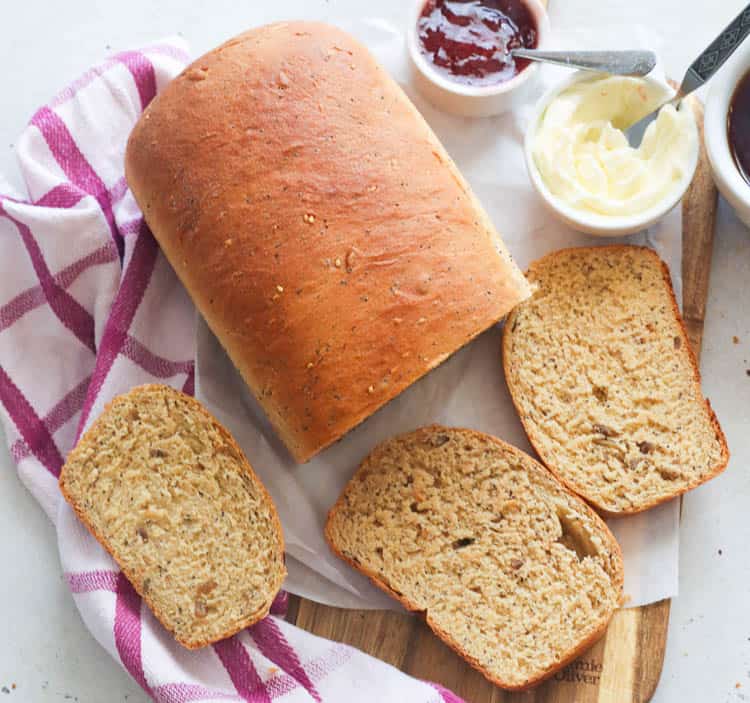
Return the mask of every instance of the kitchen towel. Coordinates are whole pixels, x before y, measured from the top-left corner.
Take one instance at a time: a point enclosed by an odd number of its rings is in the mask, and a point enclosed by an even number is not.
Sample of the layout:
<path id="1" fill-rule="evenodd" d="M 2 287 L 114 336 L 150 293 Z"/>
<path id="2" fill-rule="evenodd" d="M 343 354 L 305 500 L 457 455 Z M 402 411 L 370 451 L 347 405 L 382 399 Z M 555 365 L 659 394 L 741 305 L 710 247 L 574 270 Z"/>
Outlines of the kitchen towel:
<path id="1" fill-rule="evenodd" d="M 461 700 L 440 686 L 417 680 L 357 650 L 313 636 L 283 621 L 285 594 L 276 599 L 272 615 L 234 637 L 198 651 L 185 651 L 156 621 L 110 557 L 79 522 L 59 492 L 57 480 L 67 452 L 112 397 L 140 383 L 161 382 L 193 394 L 196 315 L 193 306 L 158 247 L 126 186 L 122 161 L 128 134 L 146 105 L 189 60 L 184 42 L 169 40 L 140 50 L 120 53 L 91 69 L 36 112 L 18 143 L 19 163 L 27 193 L 17 193 L 0 182 L 0 417 L 19 476 L 56 526 L 62 567 L 81 616 L 98 642 L 124 667 L 156 702 L 216 701 L 365 703 L 369 701 L 456 702 Z"/>

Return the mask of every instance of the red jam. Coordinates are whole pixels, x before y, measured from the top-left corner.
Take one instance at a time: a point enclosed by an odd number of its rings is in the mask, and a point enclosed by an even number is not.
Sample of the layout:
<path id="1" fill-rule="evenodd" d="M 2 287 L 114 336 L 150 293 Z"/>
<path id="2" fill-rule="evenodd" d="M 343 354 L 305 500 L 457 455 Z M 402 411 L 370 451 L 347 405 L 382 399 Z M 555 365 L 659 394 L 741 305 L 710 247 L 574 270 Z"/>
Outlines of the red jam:
<path id="1" fill-rule="evenodd" d="M 523 0 L 428 0 L 418 20 L 417 30 L 422 52 L 442 74 L 465 85 L 480 86 L 494 85 L 510 80 L 528 65 L 528 60 L 512 58 L 510 50 L 516 48 L 537 48 L 537 26 L 531 12 Z"/>
<path id="2" fill-rule="evenodd" d="M 740 80 L 731 99 L 727 121 L 727 133 L 730 149 L 739 172 L 748 183 L 750 183 L 750 72 L 747 72 Z"/>

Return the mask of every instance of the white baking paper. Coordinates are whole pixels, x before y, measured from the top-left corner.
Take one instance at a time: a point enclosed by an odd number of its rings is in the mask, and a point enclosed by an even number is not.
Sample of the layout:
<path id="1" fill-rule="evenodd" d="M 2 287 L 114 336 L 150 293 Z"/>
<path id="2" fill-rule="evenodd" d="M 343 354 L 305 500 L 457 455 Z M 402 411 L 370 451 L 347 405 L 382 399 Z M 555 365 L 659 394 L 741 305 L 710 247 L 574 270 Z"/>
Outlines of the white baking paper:
<path id="1" fill-rule="evenodd" d="M 290 592 L 327 604 L 358 608 L 394 608 L 400 607 L 330 552 L 322 536 L 326 515 L 361 460 L 376 444 L 392 436 L 434 422 L 477 429 L 499 437 L 531 453 L 530 448 L 508 394 L 500 361 L 500 328 L 491 329 L 426 376 L 330 448 L 302 467 L 295 464 L 206 324 L 198 320 L 196 394 L 234 434 L 277 505 L 285 534 L 289 575 L 284 587 Z M 517 262 L 522 266 L 550 251 L 571 246 L 613 242 L 578 234 L 556 221 L 543 207 L 526 176 L 522 147 L 523 136 L 533 102 L 511 114 L 485 119 L 458 118 L 443 113 L 426 103 L 410 86 L 403 28 L 375 17 L 341 25 L 365 43 L 409 93 L 474 189 Z M 623 549 L 625 564 L 625 592 L 629 606 L 641 605 L 678 594 L 679 501 L 674 501 L 646 513 L 609 522 Z M 669 265 L 680 300 L 681 231 L 678 211 L 647 232 L 627 240 L 632 243 L 646 243 L 656 249 Z M 643 30 L 631 28 L 629 37 L 620 27 L 617 32 L 558 33 L 550 43 L 559 47 L 591 48 L 596 36 L 618 37 L 618 47 L 658 46 Z M 545 67 L 538 83 L 538 95 L 561 79 L 565 70 Z"/>

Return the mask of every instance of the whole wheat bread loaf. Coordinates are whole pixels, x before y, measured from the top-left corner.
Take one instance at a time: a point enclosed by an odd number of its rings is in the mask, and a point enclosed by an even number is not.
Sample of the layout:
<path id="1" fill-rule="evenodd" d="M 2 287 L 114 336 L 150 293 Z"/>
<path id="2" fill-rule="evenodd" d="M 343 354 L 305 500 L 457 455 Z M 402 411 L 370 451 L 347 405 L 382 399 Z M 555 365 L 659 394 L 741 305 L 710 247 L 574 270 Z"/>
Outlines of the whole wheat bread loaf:
<path id="1" fill-rule="evenodd" d="M 697 487 L 723 470 L 728 462 L 728 447 L 715 415 L 701 393 L 698 368 L 677 308 L 667 267 L 651 249 L 632 246 L 609 246 L 563 250 L 549 255 L 532 264 L 527 274 L 537 289 L 532 298 L 515 309 L 504 328 L 503 353 L 507 383 L 529 438 L 545 464 L 565 483 L 601 511 L 610 514 L 636 513 Z"/>
<path id="2" fill-rule="evenodd" d="M 442 145 L 406 95 L 363 45 L 338 28 L 315 22 L 279 22 L 245 32 L 196 60 L 149 104 L 130 135 L 124 164 L 128 184 L 161 248 L 294 458 L 302 463 L 338 439 L 501 318 L 531 291 L 482 207 Z"/>
<path id="3" fill-rule="evenodd" d="M 586 504 L 563 487 L 550 472 L 521 451 L 487 434 L 435 425 L 381 443 L 364 461 L 329 514 L 325 536 L 335 552 L 409 609 L 422 613 L 431 629 L 491 681 L 507 689 L 523 689 L 554 673 L 602 635 L 621 597 L 623 570 L 619 546 L 602 520 Z"/>
<path id="4" fill-rule="evenodd" d="M 275 507 L 230 434 L 197 401 L 166 386 L 146 384 L 114 399 L 71 451 L 60 476 L 61 490 L 80 518 L 111 555 L 163 625 L 187 648 L 194 649 L 229 636 L 266 616 L 285 576 L 283 537 Z"/>

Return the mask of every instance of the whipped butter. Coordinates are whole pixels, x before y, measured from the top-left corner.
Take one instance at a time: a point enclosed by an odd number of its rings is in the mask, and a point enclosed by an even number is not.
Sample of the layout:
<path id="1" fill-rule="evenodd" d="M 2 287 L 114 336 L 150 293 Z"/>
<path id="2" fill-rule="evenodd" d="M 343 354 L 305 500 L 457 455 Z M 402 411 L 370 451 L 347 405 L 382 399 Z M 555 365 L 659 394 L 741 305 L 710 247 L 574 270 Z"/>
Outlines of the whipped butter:
<path id="1" fill-rule="evenodd" d="M 608 76 L 576 82 L 552 99 L 540 118 L 532 144 L 532 156 L 543 181 L 552 194 L 575 209 L 608 216 L 628 216 L 643 213 L 670 195 L 682 183 L 692 167 L 698 143 L 697 131 L 688 105 L 678 110 L 669 105 L 662 108 L 657 118 L 648 128 L 639 149 L 630 148 L 622 129 L 644 116 L 664 99 L 666 88 L 658 83 L 628 77 Z"/>

